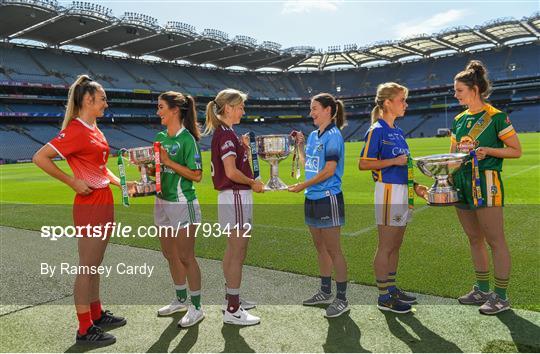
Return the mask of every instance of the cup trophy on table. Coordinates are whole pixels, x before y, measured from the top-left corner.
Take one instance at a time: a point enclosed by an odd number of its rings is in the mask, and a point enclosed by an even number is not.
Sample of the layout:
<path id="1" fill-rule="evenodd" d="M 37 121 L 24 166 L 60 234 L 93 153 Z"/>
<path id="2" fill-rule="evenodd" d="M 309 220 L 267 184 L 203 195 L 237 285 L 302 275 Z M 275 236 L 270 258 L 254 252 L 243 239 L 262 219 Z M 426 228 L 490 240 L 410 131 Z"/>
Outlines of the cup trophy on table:
<path id="1" fill-rule="evenodd" d="M 161 179 L 160 152 L 161 144 L 155 142 L 153 146 L 140 147 L 127 149 L 122 149 L 119 154 L 118 164 L 119 168 L 124 205 L 129 205 L 128 197 L 139 197 L 155 195 L 157 193 L 161 192 Z M 135 182 L 132 187 L 128 189 L 125 180 L 125 174 L 124 159 L 128 161 L 132 164 L 138 166 L 141 175 L 141 179 Z M 150 176 L 150 170 L 155 168 L 155 181 Z"/>
<path id="2" fill-rule="evenodd" d="M 457 191 L 450 181 L 449 178 L 452 174 L 459 170 L 463 164 L 467 162 L 469 158 L 469 154 L 461 153 L 450 153 L 446 154 L 440 154 L 418 157 L 413 159 L 421 172 L 427 176 L 435 178 L 435 182 L 427 192 L 428 201 L 429 205 L 440 206 L 445 206 L 452 205 L 458 202 L 459 200 Z"/>
<path id="3" fill-rule="evenodd" d="M 288 186 L 279 178 L 278 166 L 280 161 L 286 159 L 295 148 L 295 140 L 291 135 L 283 134 L 278 134 L 274 135 L 267 135 L 257 136 L 256 139 L 257 155 L 263 160 L 267 161 L 270 165 L 270 179 L 264 186 L 265 191 L 274 191 L 287 190 Z"/>

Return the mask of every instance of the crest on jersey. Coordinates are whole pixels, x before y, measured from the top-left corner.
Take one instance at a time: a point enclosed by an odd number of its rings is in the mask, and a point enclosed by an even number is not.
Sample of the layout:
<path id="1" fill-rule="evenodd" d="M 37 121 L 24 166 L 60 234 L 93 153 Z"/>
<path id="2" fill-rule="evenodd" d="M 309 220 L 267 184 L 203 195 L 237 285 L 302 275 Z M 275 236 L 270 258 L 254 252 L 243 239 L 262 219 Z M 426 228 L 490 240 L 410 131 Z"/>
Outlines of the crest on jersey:
<path id="1" fill-rule="evenodd" d="M 464 153 L 468 153 L 473 150 L 478 146 L 478 141 L 475 140 L 471 137 L 467 135 L 463 136 L 457 146 L 458 151 Z"/>
<path id="2" fill-rule="evenodd" d="M 177 154 L 180 148 L 181 147 L 177 144 L 173 144 L 168 151 L 169 155 L 174 156 Z"/>
<path id="3" fill-rule="evenodd" d="M 321 151 L 323 150 L 323 144 L 319 144 L 316 149 L 316 151 L 320 152 Z"/>

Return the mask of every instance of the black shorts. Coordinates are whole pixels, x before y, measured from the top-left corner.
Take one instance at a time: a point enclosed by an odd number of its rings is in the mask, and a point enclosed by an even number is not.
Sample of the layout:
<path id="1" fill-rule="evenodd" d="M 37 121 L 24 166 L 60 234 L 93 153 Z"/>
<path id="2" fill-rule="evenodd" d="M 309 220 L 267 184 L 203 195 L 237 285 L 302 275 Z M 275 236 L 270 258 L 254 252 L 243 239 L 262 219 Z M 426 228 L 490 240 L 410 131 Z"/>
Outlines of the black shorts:
<path id="1" fill-rule="evenodd" d="M 304 209 L 305 211 L 305 223 L 309 226 L 317 228 L 324 228 L 337 227 L 345 224 L 344 201 L 342 191 L 340 193 L 316 200 L 305 199 Z"/>

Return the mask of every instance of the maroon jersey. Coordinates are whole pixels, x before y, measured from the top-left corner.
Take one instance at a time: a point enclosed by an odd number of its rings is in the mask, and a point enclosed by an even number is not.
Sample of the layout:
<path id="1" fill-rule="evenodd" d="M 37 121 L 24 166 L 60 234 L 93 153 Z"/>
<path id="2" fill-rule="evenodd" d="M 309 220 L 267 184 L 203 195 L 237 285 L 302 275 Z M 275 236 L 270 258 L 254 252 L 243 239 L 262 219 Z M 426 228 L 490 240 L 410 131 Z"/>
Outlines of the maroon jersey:
<path id="1" fill-rule="evenodd" d="M 227 156 L 234 156 L 236 168 L 250 178 L 254 177 L 249 163 L 248 152 L 245 148 L 241 140 L 231 128 L 221 125 L 215 131 L 212 138 L 211 149 L 211 171 L 213 183 L 216 190 L 225 190 L 229 189 L 238 190 L 247 190 L 251 189 L 249 185 L 235 183 L 226 176 L 223 161 Z"/>

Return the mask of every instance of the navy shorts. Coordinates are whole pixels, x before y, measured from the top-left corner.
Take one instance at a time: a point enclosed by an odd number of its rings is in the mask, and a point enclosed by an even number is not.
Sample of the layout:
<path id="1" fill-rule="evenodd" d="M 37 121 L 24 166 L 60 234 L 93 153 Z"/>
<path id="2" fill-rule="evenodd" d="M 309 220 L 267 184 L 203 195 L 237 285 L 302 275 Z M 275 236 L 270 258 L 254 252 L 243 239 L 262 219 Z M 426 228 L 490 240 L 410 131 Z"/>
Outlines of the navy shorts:
<path id="1" fill-rule="evenodd" d="M 345 224 L 344 202 L 342 191 L 340 193 L 316 200 L 305 199 L 304 209 L 305 211 L 305 223 L 309 226 L 317 228 L 328 228 L 341 226 Z"/>

